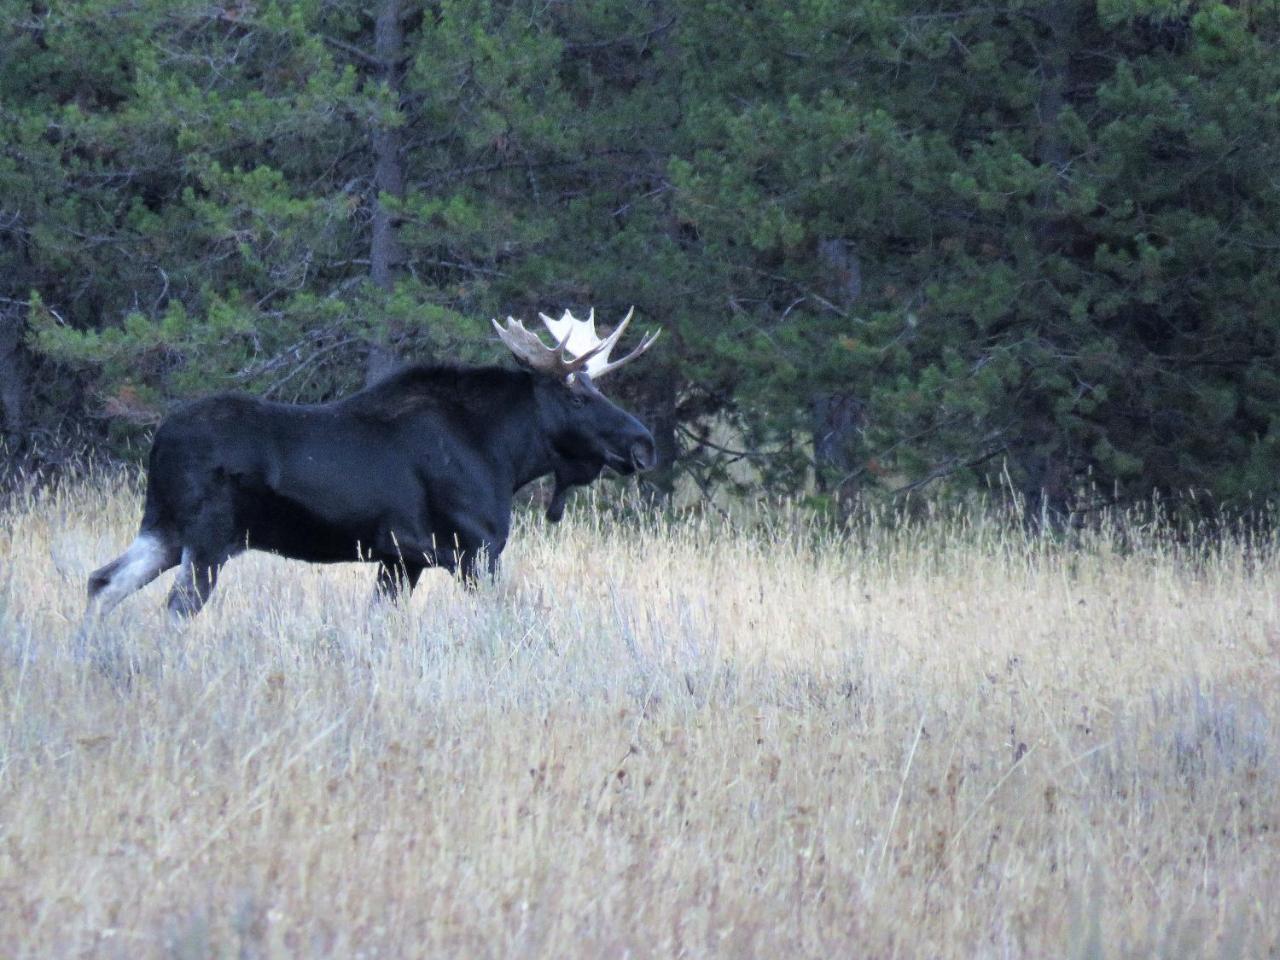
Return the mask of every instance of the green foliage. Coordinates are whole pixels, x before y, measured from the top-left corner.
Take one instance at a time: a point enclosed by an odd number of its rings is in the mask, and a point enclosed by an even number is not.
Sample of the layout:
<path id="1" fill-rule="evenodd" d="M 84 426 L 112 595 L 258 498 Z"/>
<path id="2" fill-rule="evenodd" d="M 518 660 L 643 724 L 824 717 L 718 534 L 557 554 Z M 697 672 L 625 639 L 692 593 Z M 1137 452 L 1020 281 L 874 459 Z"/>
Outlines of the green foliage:
<path id="1" fill-rule="evenodd" d="M 726 261 L 758 359 L 743 364 L 758 416 L 791 433 L 804 427 L 803 392 L 852 391 L 866 400 L 865 439 L 878 466 L 897 481 L 945 472 L 956 482 L 1003 470 L 1028 494 L 1046 493 L 1057 507 L 1077 503 L 1084 483 L 1138 497 L 1153 489 L 1206 491 L 1225 500 L 1277 492 L 1274 441 L 1259 413 L 1274 403 L 1273 385 L 1257 377 L 1276 360 L 1278 141 L 1276 10 L 1178 3 L 1104 4 L 1098 11 L 1017 4 L 1000 13 L 957 8 L 916 15 L 903 4 L 750 8 L 714 7 L 689 35 L 690 55 L 702 64 L 729 54 L 726 34 L 751 38 L 733 65 L 691 74 L 705 131 L 702 151 L 673 167 L 682 210 L 717 257 Z M 836 237 L 858 257 L 860 290 L 850 291 L 820 249 Z M 775 354 L 781 344 L 803 363 L 805 386 Z"/>
<path id="2" fill-rule="evenodd" d="M 145 426 L 178 398 L 227 386 L 290 399 L 321 399 L 358 385 L 372 344 L 417 357 L 493 359 L 486 318 L 592 304 L 609 320 L 634 303 L 644 325 L 663 325 L 666 343 L 617 387 L 709 481 L 721 478 L 707 430 L 729 423 L 753 453 L 754 482 L 841 496 L 943 479 L 952 491 L 999 481 L 1063 509 L 1087 503 L 1089 486 L 1125 497 L 1193 490 L 1225 503 L 1280 494 L 1280 380 L 1275 371 L 1280 302 L 1280 7 L 1172 0 L 1102 0 L 1094 7 L 1017 1 L 1000 7 L 808 0 L 787 4 L 605 0 L 557 5 L 471 0 L 401 4 L 405 55 L 393 82 L 374 58 L 373 14 L 347 1 L 230 6 L 93 0 L 50 8 L 0 1 L 0 298 L 25 306 L 30 346 L 67 389 L 35 389 L 49 420 L 68 410 Z M 390 290 L 368 282 L 374 202 L 391 211 L 401 254 Z M 373 130 L 397 131 L 404 196 L 375 195 Z"/>

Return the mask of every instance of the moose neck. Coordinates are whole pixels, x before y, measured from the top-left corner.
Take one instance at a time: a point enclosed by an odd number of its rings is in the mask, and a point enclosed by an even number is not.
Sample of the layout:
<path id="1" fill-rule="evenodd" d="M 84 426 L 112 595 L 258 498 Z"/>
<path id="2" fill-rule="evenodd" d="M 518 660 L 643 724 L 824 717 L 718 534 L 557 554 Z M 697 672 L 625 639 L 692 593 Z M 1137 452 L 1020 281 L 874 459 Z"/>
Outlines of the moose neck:
<path id="1" fill-rule="evenodd" d="M 494 458 L 507 463 L 512 481 L 512 492 L 528 483 L 555 470 L 555 460 L 550 441 L 539 426 L 536 399 L 534 395 L 534 375 L 521 370 L 517 376 L 521 377 L 518 399 L 494 410 L 492 442 Z"/>

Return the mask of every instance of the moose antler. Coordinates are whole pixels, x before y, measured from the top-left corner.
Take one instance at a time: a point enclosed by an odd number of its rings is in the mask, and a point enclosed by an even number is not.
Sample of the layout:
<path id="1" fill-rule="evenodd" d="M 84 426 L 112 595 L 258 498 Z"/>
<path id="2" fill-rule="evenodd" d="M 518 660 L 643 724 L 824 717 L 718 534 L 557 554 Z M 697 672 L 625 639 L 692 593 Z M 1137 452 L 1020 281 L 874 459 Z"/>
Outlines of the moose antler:
<path id="1" fill-rule="evenodd" d="M 537 334 L 527 330 L 521 321 L 508 316 L 505 328 L 495 319 L 491 321 L 501 340 L 519 360 L 532 369 L 559 378 L 565 379 L 584 369 L 598 352 L 599 348 L 578 355 L 570 353 L 566 358 L 567 335 L 553 347 L 548 347 Z"/>
<path id="2" fill-rule="evenodd" d="M 548 347 L 536 333 L 527 330 L 521 321 L 509 316 L 504 327 L 495 319 L 491 321 L 501 340 L 519 360 L 532 369 L 560 378 L 567 378 L 582 371 L 594 380 L 623 365 L 646 351 L 661 333 L 646 333 L 638 347 L 621 359 L 610 363 L 609 354 L 627 328 L 634 312 L 633 307 L 610 336 L 602 340 L 595 331 L 594 308 L 586 319 L 580 321 L 567 310 L 558 321 L 543 314 L 539 315 L 557 342 L 554 347 Z"/>
<path id="3" fill-rule="evenodd" d="M 592 380 L 596 380 L 644 353 L 657 339 L 661 331 L 645 334 L 639 346 L 621 359 L 613 362 L 608 362 L 610 353 L 626 329 L 634 313 L 634 306 L 610 335 L 602 341 L 595 330 L 594 309 L 590 311 L 588 318 L 580 321 L 567 310 L 559 320 L 538 314 L 559 345 L 556 349 L 563 349 L 579 360 L 586 359 L 586 371 Z"/>

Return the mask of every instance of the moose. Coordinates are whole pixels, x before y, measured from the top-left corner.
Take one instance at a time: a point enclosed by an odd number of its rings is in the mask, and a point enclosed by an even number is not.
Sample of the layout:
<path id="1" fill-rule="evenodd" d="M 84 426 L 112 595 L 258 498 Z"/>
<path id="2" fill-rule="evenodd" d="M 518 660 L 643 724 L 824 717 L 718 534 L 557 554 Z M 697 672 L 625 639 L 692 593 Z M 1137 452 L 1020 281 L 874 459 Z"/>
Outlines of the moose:
<path id="1" fill-rule="evenodd" d="M 482 560 L 491 578 L 508 537 L 514 492 L 530 481 L 551 474 L 556 480 L 546 517 L 559 521 L 570 489 L 594 481 L 606 466 L 624 476 L 652 468 L 656 459 L 654 439 L 641 422 L 603 396 L 595 382 L 649 350 L 659 333 L 647 333 L 632 352 L 613 362 L 609 357 L 634 315 L 634 307 L 605 340 L 596 335 L 594 308 L 587 318 L 540 316 L 556 342 L 551 347 L 516 318 L 490 322 L 522 368 L 410 365 L 341 400 L 313 405 L 285 404 L 230 392 L 196 400 L 174 412 L 159 425 L 150 453 L 141 531 L 123 554 L 91 574 L 81 638 L 123 599 L 175 565 L 182 564 L 166 603 L 178 621 L 196 614 L 210 597 L 222 565 L 246 549 L 266 550 L 293 559 L 322 563 L 362 560 L 378 564 L 376 594 L 392 600 L 413 588 L 426 567 L 441 567 L 474 588 Z"/>

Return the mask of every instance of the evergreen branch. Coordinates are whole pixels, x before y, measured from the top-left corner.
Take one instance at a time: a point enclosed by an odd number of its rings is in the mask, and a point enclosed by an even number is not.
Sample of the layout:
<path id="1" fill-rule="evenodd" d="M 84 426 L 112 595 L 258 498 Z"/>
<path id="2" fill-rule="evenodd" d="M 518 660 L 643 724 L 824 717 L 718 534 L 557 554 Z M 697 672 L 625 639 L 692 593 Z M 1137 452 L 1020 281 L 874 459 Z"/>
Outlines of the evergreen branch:
<path id="1" fill-rule="evenodd" d="M 936 468 L 923 478 L 909 483 L 890 491 L 890 496 L 896 496 L 916 490 L 934 481 L 964 469 L 975 467 L 992 459 L 1008 449 L 1007 442 L 978 457 L 964 462 L 956 462 L 954 459 L 949 463 Z"/>
<path id="2" fill-rule="evenodd" d="M 626 35 L 620 37 L 604 40 L 585 42 L 571 42 L 566 44 L 564 49 L 568 52 L 575 53 L 586 51 L 606 49 L 610 47 L 634 44 L 647 41 L 669 30 L 677 21 L 677 15 L 672 15 L 667 21 L 641 33 Z"/>

